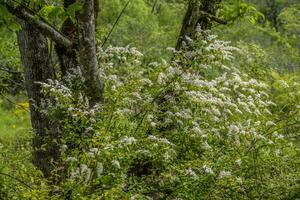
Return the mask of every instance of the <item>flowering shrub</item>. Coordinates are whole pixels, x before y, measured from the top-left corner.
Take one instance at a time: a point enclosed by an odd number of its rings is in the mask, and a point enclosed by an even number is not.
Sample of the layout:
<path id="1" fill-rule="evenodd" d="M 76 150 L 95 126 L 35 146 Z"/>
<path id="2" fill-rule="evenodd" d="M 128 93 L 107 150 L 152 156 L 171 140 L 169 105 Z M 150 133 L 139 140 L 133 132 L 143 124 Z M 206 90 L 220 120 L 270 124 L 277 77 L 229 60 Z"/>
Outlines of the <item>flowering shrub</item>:
<path id="1" fill-rule="evenodd" d="M 170 49 L 174 56 L 170 61 L 163 60 L 145 65 L 143 61 L 143 55 L 134 48 L 127 47 L 121 48 L 110 47 L 105 50 L 100 49 L 98 55 L 101 68 L 101 76 L 105 83 L 105 103 L 89 109 L 87 101 L 73 85 L 81 85 L 76 71 L 71 75 L 66 85 L 56 81 L 42 83 L 44 93 L 52 97 L 53 101 L 45 102 L 42 111 L 53 119 L 59 119 L 62 135 L 60 139 L 62 156 L 67 179 L 61 183 L 57 199 L 63 196 L 75 199 L 237 199 L 292 199 L 299 195 L 297 188 L 297 179 L 299 172 L 296 167 L 299 150 L 295 140 L 299 132 L 300 103 L 298 99 L 300 88 L 296 87 L 288 93 L 280 87 L 287 88 L 291 87 L 283 80 L 276 80 L 273 85 L 253 78 L 251 74 L 246 74 L 241 62 L 235 62 L 235 56 L 247 53 L 221 40 L 207 32 L 199 32 L 197 41 L 187 40 L 186 48 L 181 51 Z M 287 108 L 280 95 L 292 95 L 298 94 Z"/>

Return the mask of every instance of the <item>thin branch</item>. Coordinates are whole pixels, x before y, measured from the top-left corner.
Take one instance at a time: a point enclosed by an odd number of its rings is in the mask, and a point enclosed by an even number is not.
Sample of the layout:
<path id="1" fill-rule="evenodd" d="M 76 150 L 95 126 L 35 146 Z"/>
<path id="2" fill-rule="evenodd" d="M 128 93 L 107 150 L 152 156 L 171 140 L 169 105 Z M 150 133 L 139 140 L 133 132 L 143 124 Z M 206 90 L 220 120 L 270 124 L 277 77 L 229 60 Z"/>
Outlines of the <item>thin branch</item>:
<path id="1" fill-rule="evenodd" d="M 4 173 L 0 172 L 0 175 L 8 177 L 12 179 L 16 180 L 28 188 L 32 190 L 33 188 L 25 182 L 22 180 L 9 174 Z"/>
<path id="2" fill-rule="evenodd" d="M 23 72 L 14 71 L 10 69 L 0 66 L 0 71 L 2 71 L 12 74 L 22 74 Z"/>
<path id="3" fill-rule="evenodd" d="M 128 0 L 128 1 L 124 7 L 123 8 L 115 22 L 112 28 L 109 33 L 106 37 L 102 45 L 101 46 L 101 47 L 105 47 L 104 46 L 108 40 L 112 33 L 118 23 L 120 19 L 124 13 L 129 4 L 131 0 Z"/>
<path id="4" fill-rule="evenodd" d="M 46 36 L 47 36 L 57 43 L 68 48 L 72 46 L 73 44 L 71 40 L 69 39 L 59 31 L 48 23 L 43 20 L 39 20 L 23 6 L 18 6 L 20 7 L 15 8 L 10 5 L 6 3 L 5 5 L 8 11 L 15 16 L 20 19 L 25 21 L 25 22 L 29 23 L 37 28 Z"/>
<path id="5" fill-rule="evenodd" d="M 157 4 L 158 0 L 156 0 L 153 5 L 151 13 L 153 14 L 155 12 L 155 8 Z"/>
<path id="6" fill-rule="evenodd" d="M 10 103 L 16 106 L 21 108 L 23 110 L 27 112 L 29 112 L 29 110 L 25 107 L 22 105 L 18 104 L 6 96 L 2 94 L 0 94 L 0 96 L 1 96 L 5 99 Z"/>

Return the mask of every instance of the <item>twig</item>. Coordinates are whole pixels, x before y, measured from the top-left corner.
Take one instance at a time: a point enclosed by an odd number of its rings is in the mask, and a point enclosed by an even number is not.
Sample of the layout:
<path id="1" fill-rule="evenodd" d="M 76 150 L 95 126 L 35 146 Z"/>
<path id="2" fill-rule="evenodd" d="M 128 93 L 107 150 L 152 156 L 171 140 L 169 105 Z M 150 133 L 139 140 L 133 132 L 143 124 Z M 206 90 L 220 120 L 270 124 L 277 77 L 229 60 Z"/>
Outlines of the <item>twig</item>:
<path id="1" fill-rule="evenodd" d="M 10 69 L 0 66 L 0 71 L 4 71 L 12 74 L 20 74 L 24 72 L 22 72 L 14 71 Z"/>
<path id="2" fill-rule="evenodd" d="M 17 102 L 14 102 L 10 99 L 4 95 L 2 94 L 0 94 L 0 96 L 1 96 L 11 103 L 12 104 L 17 106 L 24 110 L 24 111 L 29 112 L 29 110 L 25 107 L 16 103 Z"/>
<path id="3" fill-rule="evenodd" d="M 155 12 L 155 8 L 157 4 L 158 0 L 156 0 L 153 5 L 151 13 L 153 14 Z"/>
<path id="4" fill-rule="evenodd" d="M 0 175 L 8 177 L 12 179 L 16 180 L 28 188 L 32 190 L 33 188 L 25 182 L 22 180 L 9 174 L 8 174 L 1 172 L 0 171 Z"/>
<path id="5" fill-rule="evenodd" d="M 126 9 L 131 1 L 132 0 L 128 0 L 128 1 L 123 8 L 116 20 L 113 26 L 108 34 L 104 40 L 104 41 L 101 46 L 101 47 L 105 47 L 104 46 L 108 40 L 114 30 L 120 19 L 124 13 Z"/>

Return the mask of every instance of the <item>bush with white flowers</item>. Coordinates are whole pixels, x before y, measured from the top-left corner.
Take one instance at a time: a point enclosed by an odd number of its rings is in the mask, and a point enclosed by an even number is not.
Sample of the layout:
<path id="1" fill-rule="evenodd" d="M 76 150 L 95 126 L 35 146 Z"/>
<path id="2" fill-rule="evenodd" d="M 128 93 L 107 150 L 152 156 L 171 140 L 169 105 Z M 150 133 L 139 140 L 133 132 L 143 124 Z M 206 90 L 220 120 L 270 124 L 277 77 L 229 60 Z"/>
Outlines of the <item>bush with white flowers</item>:
<path id="1" fill-rule="evenodd" d="M 105 83 L 105 102 L 90 109 L 86 99 L 77 91 L 71 85 L 80 85 L 76 75 L 70 75 L 69 86 L 53 81 L 42 84 L 45 94 L 52 96 L 54 101 L 45 103 L 42 109 L 44 113 L 60 121 L 62 132 L 61 144 L 67 180 L 62 182 L 59 190 L 68 191 L 72 198 L 103 199 L 293 199 L 297 194 L 297 179 L 299 172 L 296 167 L 298 153 L 296 139 L 299 135 L 300 101 L 296 98 L 289 104 L 288 111 L 283 113 L 281 97 L 289 87 L 289 83 L 278 80 L 272 85 L 267 81 L 257 80 L 243 70 L 242 63 L 235 61 L 235 55 L 247 57 L 247 52 L 231 46 L 229 42 L 224 42 L 208 32 L 199 32 L 198 39 L 181 51 L 171 49 L 173 56 L 169 62 L 165 60 L 144 64 L 143 55 L 134 48 L 127 47 L 123 48 L 110 47 L 105 50 L 100 49 L 98 56 L 101 64 L 101 76 Z M 300 87 L 289 92 L 299 93 Z M 280 89 L 278 93 L 273 92 Z"/>

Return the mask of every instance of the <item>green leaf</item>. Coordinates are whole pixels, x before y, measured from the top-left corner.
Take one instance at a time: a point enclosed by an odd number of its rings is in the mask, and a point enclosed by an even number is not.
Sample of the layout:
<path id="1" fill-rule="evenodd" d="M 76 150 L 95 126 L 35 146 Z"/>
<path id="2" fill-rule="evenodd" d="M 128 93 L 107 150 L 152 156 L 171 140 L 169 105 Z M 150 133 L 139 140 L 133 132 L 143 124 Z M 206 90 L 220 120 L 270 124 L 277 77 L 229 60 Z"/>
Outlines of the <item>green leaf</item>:
<path id="1" fill-rule="evenodd" d="M 62 6 L 58 6 L 48 5 L 49 6 L 44 6 L 39 12 L 40 15 L 47 19 L 53 19 L 58 17 L 62 17 L 64 14 L 64 10 Z"/>
<path id="2" fill-rule="evenodd" d="M 0 5 L 0 17 L 1 19 L 10 18 L 11 16 L 11 14 L 9 12 L 4 6 Z"/>
<path id="3" fill-rule="evenodd" d="M 71 18 L 70 19 L 74 22 L 75 22 L 75 16 L 76 12 L 80 11 L 82 8 L 83 4 L 78 2 L 77 2 L 75 3 L 74 3 L 69 6 L 68 7 L 66 11 L 67 12 L 67 16 Z"/>

